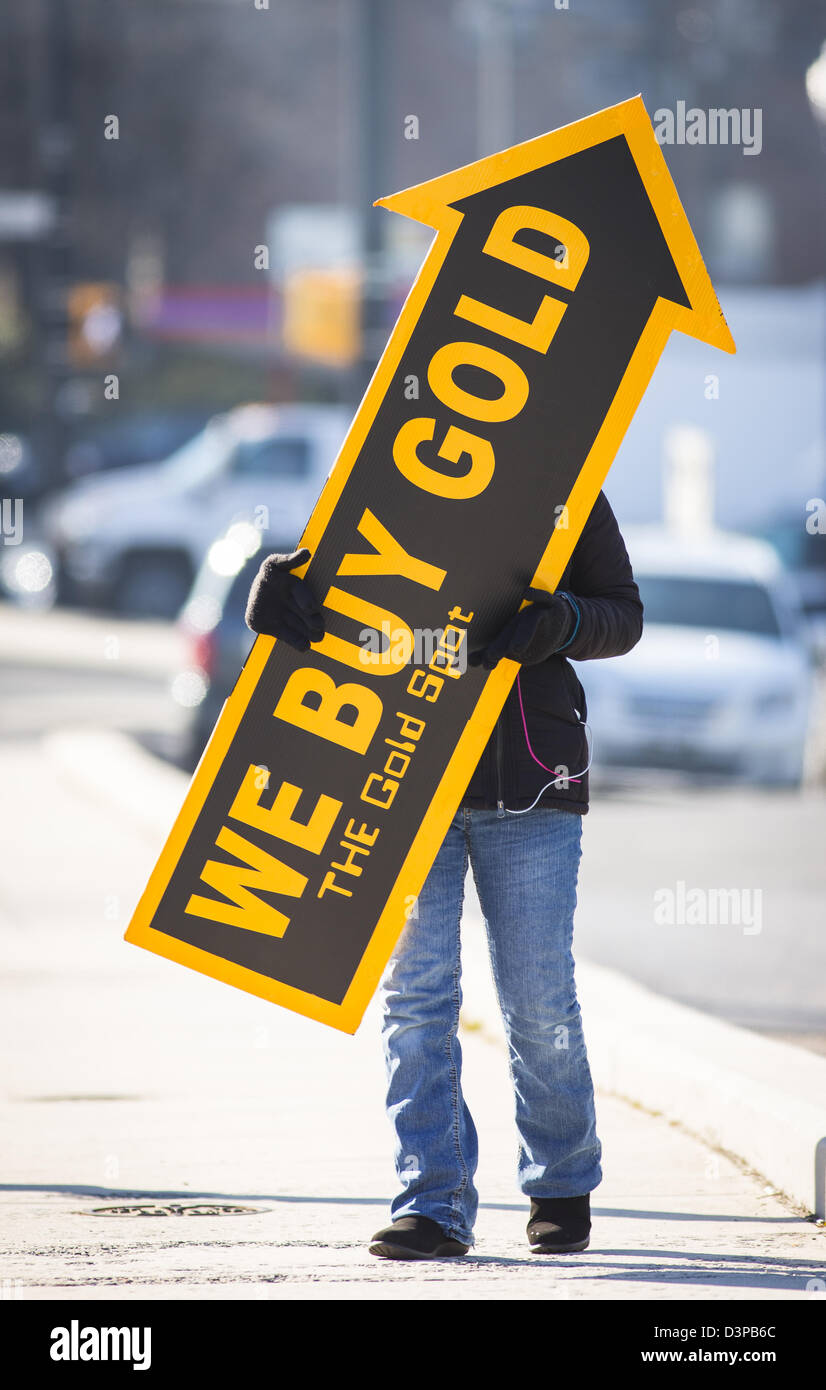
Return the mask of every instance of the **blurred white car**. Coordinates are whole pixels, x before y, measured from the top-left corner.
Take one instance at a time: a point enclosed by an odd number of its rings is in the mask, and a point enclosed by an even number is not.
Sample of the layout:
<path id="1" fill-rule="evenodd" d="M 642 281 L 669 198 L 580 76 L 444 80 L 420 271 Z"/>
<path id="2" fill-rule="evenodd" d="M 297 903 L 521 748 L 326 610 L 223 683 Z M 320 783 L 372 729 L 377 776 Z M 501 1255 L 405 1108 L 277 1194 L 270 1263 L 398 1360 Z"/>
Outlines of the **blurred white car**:
<path id="1" fill-rule="evenodd" d="M 57 558 L 61 596 L 103 605 L 128 614 L 172 616 L 181 608 L 209 545 L 236 519 L 252 517 L 291 548 L 303 529 L 336 456 L 349 424 L 349 412 L 333 405 L 247 405 L 213 418 L 201 432 L 162 463 L 143 464 L 75 483 L 43 508 L 42 523 Z"/>
<path id="2" fill-rule="evenodd" d="M 764 542 L 716 530 L 691 538 L 659 528 L 628 528 L 624 535 L 645 610 L 643 637 L 635 649 L 621 658 L 583 663 L 577 668 L 584 687 L 594 739 L 595 763 L 706 769 L 741 775 L 757 783 L 798 786 L 802 778 L 813 690 L 813 662 L 795 589 L 774 550 Z"/>

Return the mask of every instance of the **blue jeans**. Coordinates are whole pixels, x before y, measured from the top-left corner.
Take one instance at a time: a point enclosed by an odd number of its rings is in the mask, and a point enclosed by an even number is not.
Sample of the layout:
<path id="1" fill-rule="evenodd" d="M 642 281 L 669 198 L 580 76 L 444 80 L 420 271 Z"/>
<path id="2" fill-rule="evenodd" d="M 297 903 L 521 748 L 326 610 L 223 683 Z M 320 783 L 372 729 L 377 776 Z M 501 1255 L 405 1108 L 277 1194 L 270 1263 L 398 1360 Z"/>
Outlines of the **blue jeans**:
<path id="1" fill-rule="evenodd" d="M 471 1246 L 479 1196 L 474 1183 L 478 1154 L 477 1131 L 461 1090 L 461 1048 L 456 1034 L 461 1001 L 460 927 L 466 870 L 470 862 L 485 920 L 492 971 L 505 1027 L 516 1106 L 519 1186 L 526 1196 L 538 1198 L 585 1195 L 602 1181 L 592 1084 L 575 985 L 572 940 L 582 825 L 579 814 L 547 807 L 503 818 L 494 810 L 460 809 L 456 814 L 378 987 L 383 1011 L 382 1040 L 388 1080 L 387 1110 L 395 1131 L 395 1164 L 401 1190 L 391 1204 L 392 1220 L 415 1213 L 432 1218 L 453 1238 Z"/>

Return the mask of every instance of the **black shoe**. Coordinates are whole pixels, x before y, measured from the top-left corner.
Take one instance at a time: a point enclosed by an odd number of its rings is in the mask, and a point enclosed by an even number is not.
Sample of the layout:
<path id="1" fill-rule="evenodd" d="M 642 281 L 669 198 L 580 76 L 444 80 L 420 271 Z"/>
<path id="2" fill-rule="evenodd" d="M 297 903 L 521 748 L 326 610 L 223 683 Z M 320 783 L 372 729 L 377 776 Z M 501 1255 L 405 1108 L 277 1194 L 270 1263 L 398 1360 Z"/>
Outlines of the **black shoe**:
<path id="1" fill-rule="evenodd" d="M 563 1198 L 532 1199 L 527 1232 L 533 1253 L 561 1253 L 579 1251 L 588 1247 L 590 1238 L 590 1193 L 583 1196 Z"/>
<path id="2" fill-rule="evenodd" d="M 400 1218 L 374 1235 L 369 1250 L 370 1254 L 389 1259 L 442 1259 L 466 1254 L 469 1247 L 449 1237 L 435 1221 L 422 1215 L 415 1214 Z"/>

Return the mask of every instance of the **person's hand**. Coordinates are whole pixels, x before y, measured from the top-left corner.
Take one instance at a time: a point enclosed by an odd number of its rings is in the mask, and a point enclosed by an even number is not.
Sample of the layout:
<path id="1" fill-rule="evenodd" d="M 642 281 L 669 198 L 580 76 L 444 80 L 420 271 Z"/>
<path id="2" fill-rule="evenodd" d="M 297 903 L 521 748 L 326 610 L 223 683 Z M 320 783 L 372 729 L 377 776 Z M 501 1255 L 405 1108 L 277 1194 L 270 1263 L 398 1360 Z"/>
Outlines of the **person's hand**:
<path id="1" fill-rule="evenodd" d="M 304 579 L 290 573 L 291 569 L 302 566 L 310 557 L 309 549 L 303 548 L 289 554 L 271 554 L 263 561 L 251 586 L 245 614 L 246 625 L 255 633 L 276 637 L 301 652 L 309 650 L 311 644 L 321 640 L 325 632 L 323 615 L 311 588 Z"/>
<path id="2" fill-rule="evenodd" d="M 503 657 L 526 665 L 533 665 L 546 659 L 568 640 L 574 629 L 576 617 L 572 603 L 560 593 L 551 594 L 543 590 L 528 588 L 523 596 L 531 605 L 518 611 L 487 646 L 468 655 L 468 664 L 492 670 Z"/>

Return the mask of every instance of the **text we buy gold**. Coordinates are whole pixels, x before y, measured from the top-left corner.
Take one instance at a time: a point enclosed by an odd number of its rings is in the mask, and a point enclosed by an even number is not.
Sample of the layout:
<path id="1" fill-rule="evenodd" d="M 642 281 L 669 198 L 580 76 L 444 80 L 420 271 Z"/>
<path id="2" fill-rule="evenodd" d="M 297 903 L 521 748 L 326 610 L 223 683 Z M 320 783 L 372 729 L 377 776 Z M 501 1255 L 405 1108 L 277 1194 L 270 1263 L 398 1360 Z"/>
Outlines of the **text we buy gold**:
<path id="1" fill-rule="evenodd" d="M 345 587 L 348 577 L 375 580 L 375 600 L 387 578 L 399 579 L 434 593 L 442 593 L 448 571 L 408 549 L 371 508 L 364 507 L 355 530 L 371 551 L 346 550 L 322 601 L 323 608 L 364 627 L 402 636 L 373 653 L 329 630 L 313 648 L 314 662 L 292 670 L 271 714 L 296 730 L 336 745 L 370 766 L 359 799 L 375 810 L 371 821 L 350 813 L 337 841 L 333 837 L 334 826 L 342 824 L 343 801 L 326 793 L 317 794 L 312 808 L 299 803 L 314 794 L 290 781 L 282 781 L 269 807 L 261 804 L 262 785 L 256 765 L 248 766 L 214 845 L 233 859 L 208 858 L 200 874 L 201 884 L 220 896 L 192 893 L 184 910 L 191 915 L 280 938 L 290 925 L 290 902 L 278 908 L 269 897 L 296 901 L 306 894 L 309 878 L 285 858 L 291 846 L 325 858 L 327 866 L 315 896 L 351 894 L 382 829 L 379 814 L 389 810 L 426 732 L 428 715 L 398 710 L 400 742 L 412 747 L 386 749 L 381 678 L 400 674 L 414 645 L 413 630 L 403 617 Z M 504 348 L 513 343 L 545 356 L 569 304 L 545 292 L 548 284 L 573 291 L 588 260 L 588 240 L 576 226 L 544 209 L 519 204 L 498 214 L 482 251 L 524 272 L 537 282 L 537 308 L 529 321 L 461 293 L 453 317 L 503 341 L 501 347 L 463 337 L 435 348 L 426 371 L 432 393 L 450 414 L 464 418 L 461 425 L 422 415 L 405 420 L 395 435 L 391 453 L 396 470 L 412 485 L 451 506 L 481 494 L 489 486 L 497 465 L 493 444 L 480 426 L 515 419 L 526 405 L 532 388 L 526 371 Z M 473 614 L 453 605 L 435 668 L 414 670 L 405 691 L 423 709 L 439 700 L 446 682 L 462 675 L 456 657 Z M 464 366 L 476 367 L 499 383 L 498 396 L 479 396 L 457 385 L 455 374 Z M 515 238 L 525 230 L 547 234 L 551 255 L 524 246 Z M 249 840 L 236 825 L 262 831 L 274 845 L 271 851 Z M 444 473 L 434 460 L 466 466 L 463 472 Z M 427 463 L 418 452 L 425 444 L 436 445 L 435 458 Z"/>

